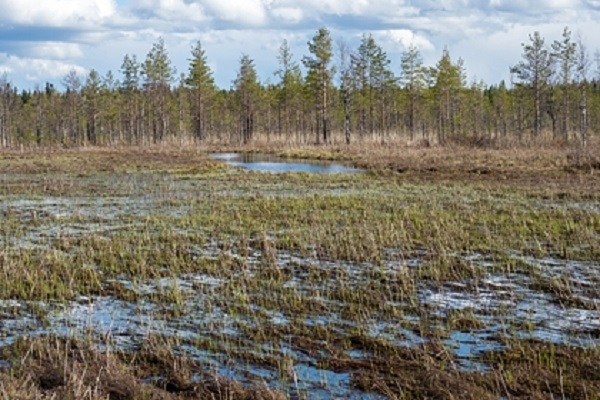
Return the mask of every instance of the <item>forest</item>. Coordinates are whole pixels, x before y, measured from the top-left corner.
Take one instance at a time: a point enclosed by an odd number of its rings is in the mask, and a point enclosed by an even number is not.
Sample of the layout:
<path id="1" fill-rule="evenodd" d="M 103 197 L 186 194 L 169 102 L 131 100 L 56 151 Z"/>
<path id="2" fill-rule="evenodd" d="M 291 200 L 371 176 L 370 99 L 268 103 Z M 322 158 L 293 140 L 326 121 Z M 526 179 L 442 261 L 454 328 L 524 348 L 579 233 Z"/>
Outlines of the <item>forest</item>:
<path id="1" fill-rule="evenodd" d="M 245 144 L 256 140 L 303 144 L 348 143 L 368 140 L 384 143 L 396 140 L 437 144 L 455 143 L 485 147 L 543 138 L 562 143 L 569 142 L 584 145 L 600 131 L 600 53 L 591 56 L 583 41 L 574 39 L 569 28 L 565 28 L 562 37 L 549 42 L 535 31 L 522 44 L 522 58 L 509 67 L 512 81 L 489 84 L 482 81 L 468 81 L 463 59 L 453 57 L 448 49 L 444 49 L 438 62 L 431 66 L 425 66 L 419 49 L 413 46 L 405 50 L 400 60 L 392 60 L 370 34 L 364 34 L 358 48 L 352 49 L 346 42 L 332 38 L 328 28 L 319 28 L 308 45 L 308 54 L 297 60 L 285 39 L 278 50 L 279 68 L 272 77 L 259 77 L 253 59 L 247 53 L 241 56 L 235 80 L 230 88 L 220 88 L 215 84 L 207 55 L 199 42 L 191 49 L 188 73 L 176 74 L 163 39 L 159 38 L 142 61 L 130 54 L 125 55 L 117 77 L 111 70 L 103 77 L 93 68 L 85 78 L 72 71 L 62 79 L 62 88 L 49 83 L 32 90 L 18 90 L 6 75 L 0 78 L 0 148 L 54 146 L 70 147 L 120 145 L 151 145 L 165 143 L 200 143 Z"/>

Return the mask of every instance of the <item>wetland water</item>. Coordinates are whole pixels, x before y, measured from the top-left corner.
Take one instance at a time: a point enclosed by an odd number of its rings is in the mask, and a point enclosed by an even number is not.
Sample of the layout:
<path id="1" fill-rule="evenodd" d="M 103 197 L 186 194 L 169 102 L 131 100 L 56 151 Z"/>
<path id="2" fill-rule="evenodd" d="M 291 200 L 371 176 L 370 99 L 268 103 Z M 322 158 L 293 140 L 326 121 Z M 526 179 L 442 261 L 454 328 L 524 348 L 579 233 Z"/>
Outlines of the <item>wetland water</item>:
<path id="1" fill-rule="evenodd" d="M 353 173 L 363 172 L 363 170 L 349 166 L 333 162 L 319 162 L 312 160 L 291 160 L 268 154 L 246 153 L 213 153 L 210 157 L 224 162 L 228 165 L 243 168 L 247 170 L 254 171 L 277 173 L 292 172 L 302 172 L 324 174 Z"/>
<path id="2" fill-rule="evenodd" d="M 53 335 L 111 339 L 111 346 L 127 350 L 158 334 L 171 339 L 180 352 L 219 374 L 246 384 L 265 384 L 296 398 L 388 398 L 383 393 L 358 384 L 364 367 L 403 354 L 403 350 L 442 346 L 449 368 L 466 373 L 493 369 L 485 355 L 508 349 L 510 340 L 537 340 L 543 343 L 589 348 L 600 344 L 600 265 L 592 244 L 599 234 L 592 229 L 565 236 L 573 258 L 560 258 L 560 251 L 538 254 L 541 240 L 560 249 L 562 237 L 556 223 L 599 219 L 594 209 L 566 206 L 546 210 L 507 195 L 497 199 L 475 192 L 396 185 L 359 174 L 345 176 L 338 174 L 296 178 L 294 173 L 281 179 L 251 172 L 239 182 L 239 174 L 218 173 L 204 177 L 137 175 L 129 178 L 130 188 L 114 176 L 64 178 L 78 195 L 45 196 L 32 188 L 32 195 L 0 197 L 0 264 L 5 271 L 0 293 L 0 344 L 6 345 L 23 336 Z M 517 215 L 506 230 L 483 217 L 490 211 L 500 216 Z M 514 224 L 533 215 L 542 222 L 540 229 L 514 230 Z M 544 218 L 554 218 L 558 211 L 560 219 L 549 225 L 559 233 L 547 239 Z M 100 184 L 109 189 L 106 196 L 93 196 L 90 190 Z M 484 229 L 492 229 L 501 240 L 494 243 Z M 480 244 L 453 243 L 454 236 Z M 236 161 L 238 155 L 218 156 Z M 2 177 L 8 183 L 18 177 Z"/>

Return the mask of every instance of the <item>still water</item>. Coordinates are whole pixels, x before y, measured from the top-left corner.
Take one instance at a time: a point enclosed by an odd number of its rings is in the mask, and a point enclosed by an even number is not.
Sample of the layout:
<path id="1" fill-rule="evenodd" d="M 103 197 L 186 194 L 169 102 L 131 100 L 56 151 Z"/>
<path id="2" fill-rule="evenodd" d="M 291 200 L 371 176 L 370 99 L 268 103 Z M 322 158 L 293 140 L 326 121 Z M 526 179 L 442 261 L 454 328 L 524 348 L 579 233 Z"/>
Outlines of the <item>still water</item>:
<path id="1" fill-rule="evenodd" d="M 343 173 L 356 173 L 363 172 L 363 170 L 338 163 L 309 160 L 291 160 L 268 154 L 224 153 L 213 153 L 210 157 L 222 161 L 228 165 L 239 167 L 252 171 L 269 172 L 273 173 L 296 172 L 302 172 L 328 174 Z"/>

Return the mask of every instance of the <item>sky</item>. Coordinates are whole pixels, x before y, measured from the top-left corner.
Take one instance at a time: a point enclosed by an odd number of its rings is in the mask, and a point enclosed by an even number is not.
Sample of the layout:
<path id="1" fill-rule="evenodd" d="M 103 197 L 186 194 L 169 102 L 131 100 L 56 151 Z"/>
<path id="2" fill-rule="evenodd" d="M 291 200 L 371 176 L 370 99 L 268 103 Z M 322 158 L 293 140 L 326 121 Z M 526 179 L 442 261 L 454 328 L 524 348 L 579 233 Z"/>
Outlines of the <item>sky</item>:
<path id="1" fill-rule="evenodd" d="M 286 0 L 0 0 L 0 74 L 5 74 L 9 81 L 20 89 L 33 89 L 50 81 L 61 90 L 63 78 L 71 71 L 76 71 L 84 79 L 92 68 L 104 76 L 110 70 L 117 79 L 121 78 L 120 70 L 125 54 L 136 55 L 139 62 L 143 61 L 154 43 L 162 36 L 171 60 L 178 74 L 187 73 L 192 46 L 201 41 L 218 86 L 230 89 L 237 72 L 242 54 L 248 54 L 254 61 L 262 83 L 275 83 L 279 79 L 273 74 L 278 68 L 277 53 L 284 38 L 290 44 L 295 61 L 301 64 L 302 57 L 309 54 L 307 43 L 319 28 L 325 26 L 330 30 L 336 48 L 341 40 L 355 50 L 363 34 L 372 34 L 377 43 L 386 51 L 391 61 L 390 68 L 399 75 L 401 54 L 411 45 L 418 46 L 426 65 L 434 65 L 440 58 L 444 48 L 448 49 L 453 59 L 463 58 L 469 81 L 482 80 L 489 84 L 510 80 L 509 67 L 521 61 L 522 42 L 527 42 L 530 34 L 538 30 L 548 43 L 560 39 L 563 29 L 568 25 L 574 38 L 581 37 L 593 58 L 600 35 L 600 0 Z"/>

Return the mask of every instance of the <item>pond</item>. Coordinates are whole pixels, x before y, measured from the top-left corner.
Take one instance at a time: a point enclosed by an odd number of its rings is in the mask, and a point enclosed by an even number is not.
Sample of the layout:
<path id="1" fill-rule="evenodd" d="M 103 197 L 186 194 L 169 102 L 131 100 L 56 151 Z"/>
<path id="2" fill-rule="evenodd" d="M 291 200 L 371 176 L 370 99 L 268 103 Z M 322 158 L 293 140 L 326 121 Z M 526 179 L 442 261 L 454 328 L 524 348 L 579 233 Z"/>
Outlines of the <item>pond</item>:
<path id="1" fill-rule="evenodd" d="M 231 166 L 240 167 L 252 171 L 269 172 L 274 173 L 297 172 L 302 172 L 324 174 L 351 173 L 356 173 L 363 172 L 364 170 L 338 163 L 321 161 L 307 160 L 288 159 L 269 154 L 255 153 L 215 153 L 210 156 Z"/>

